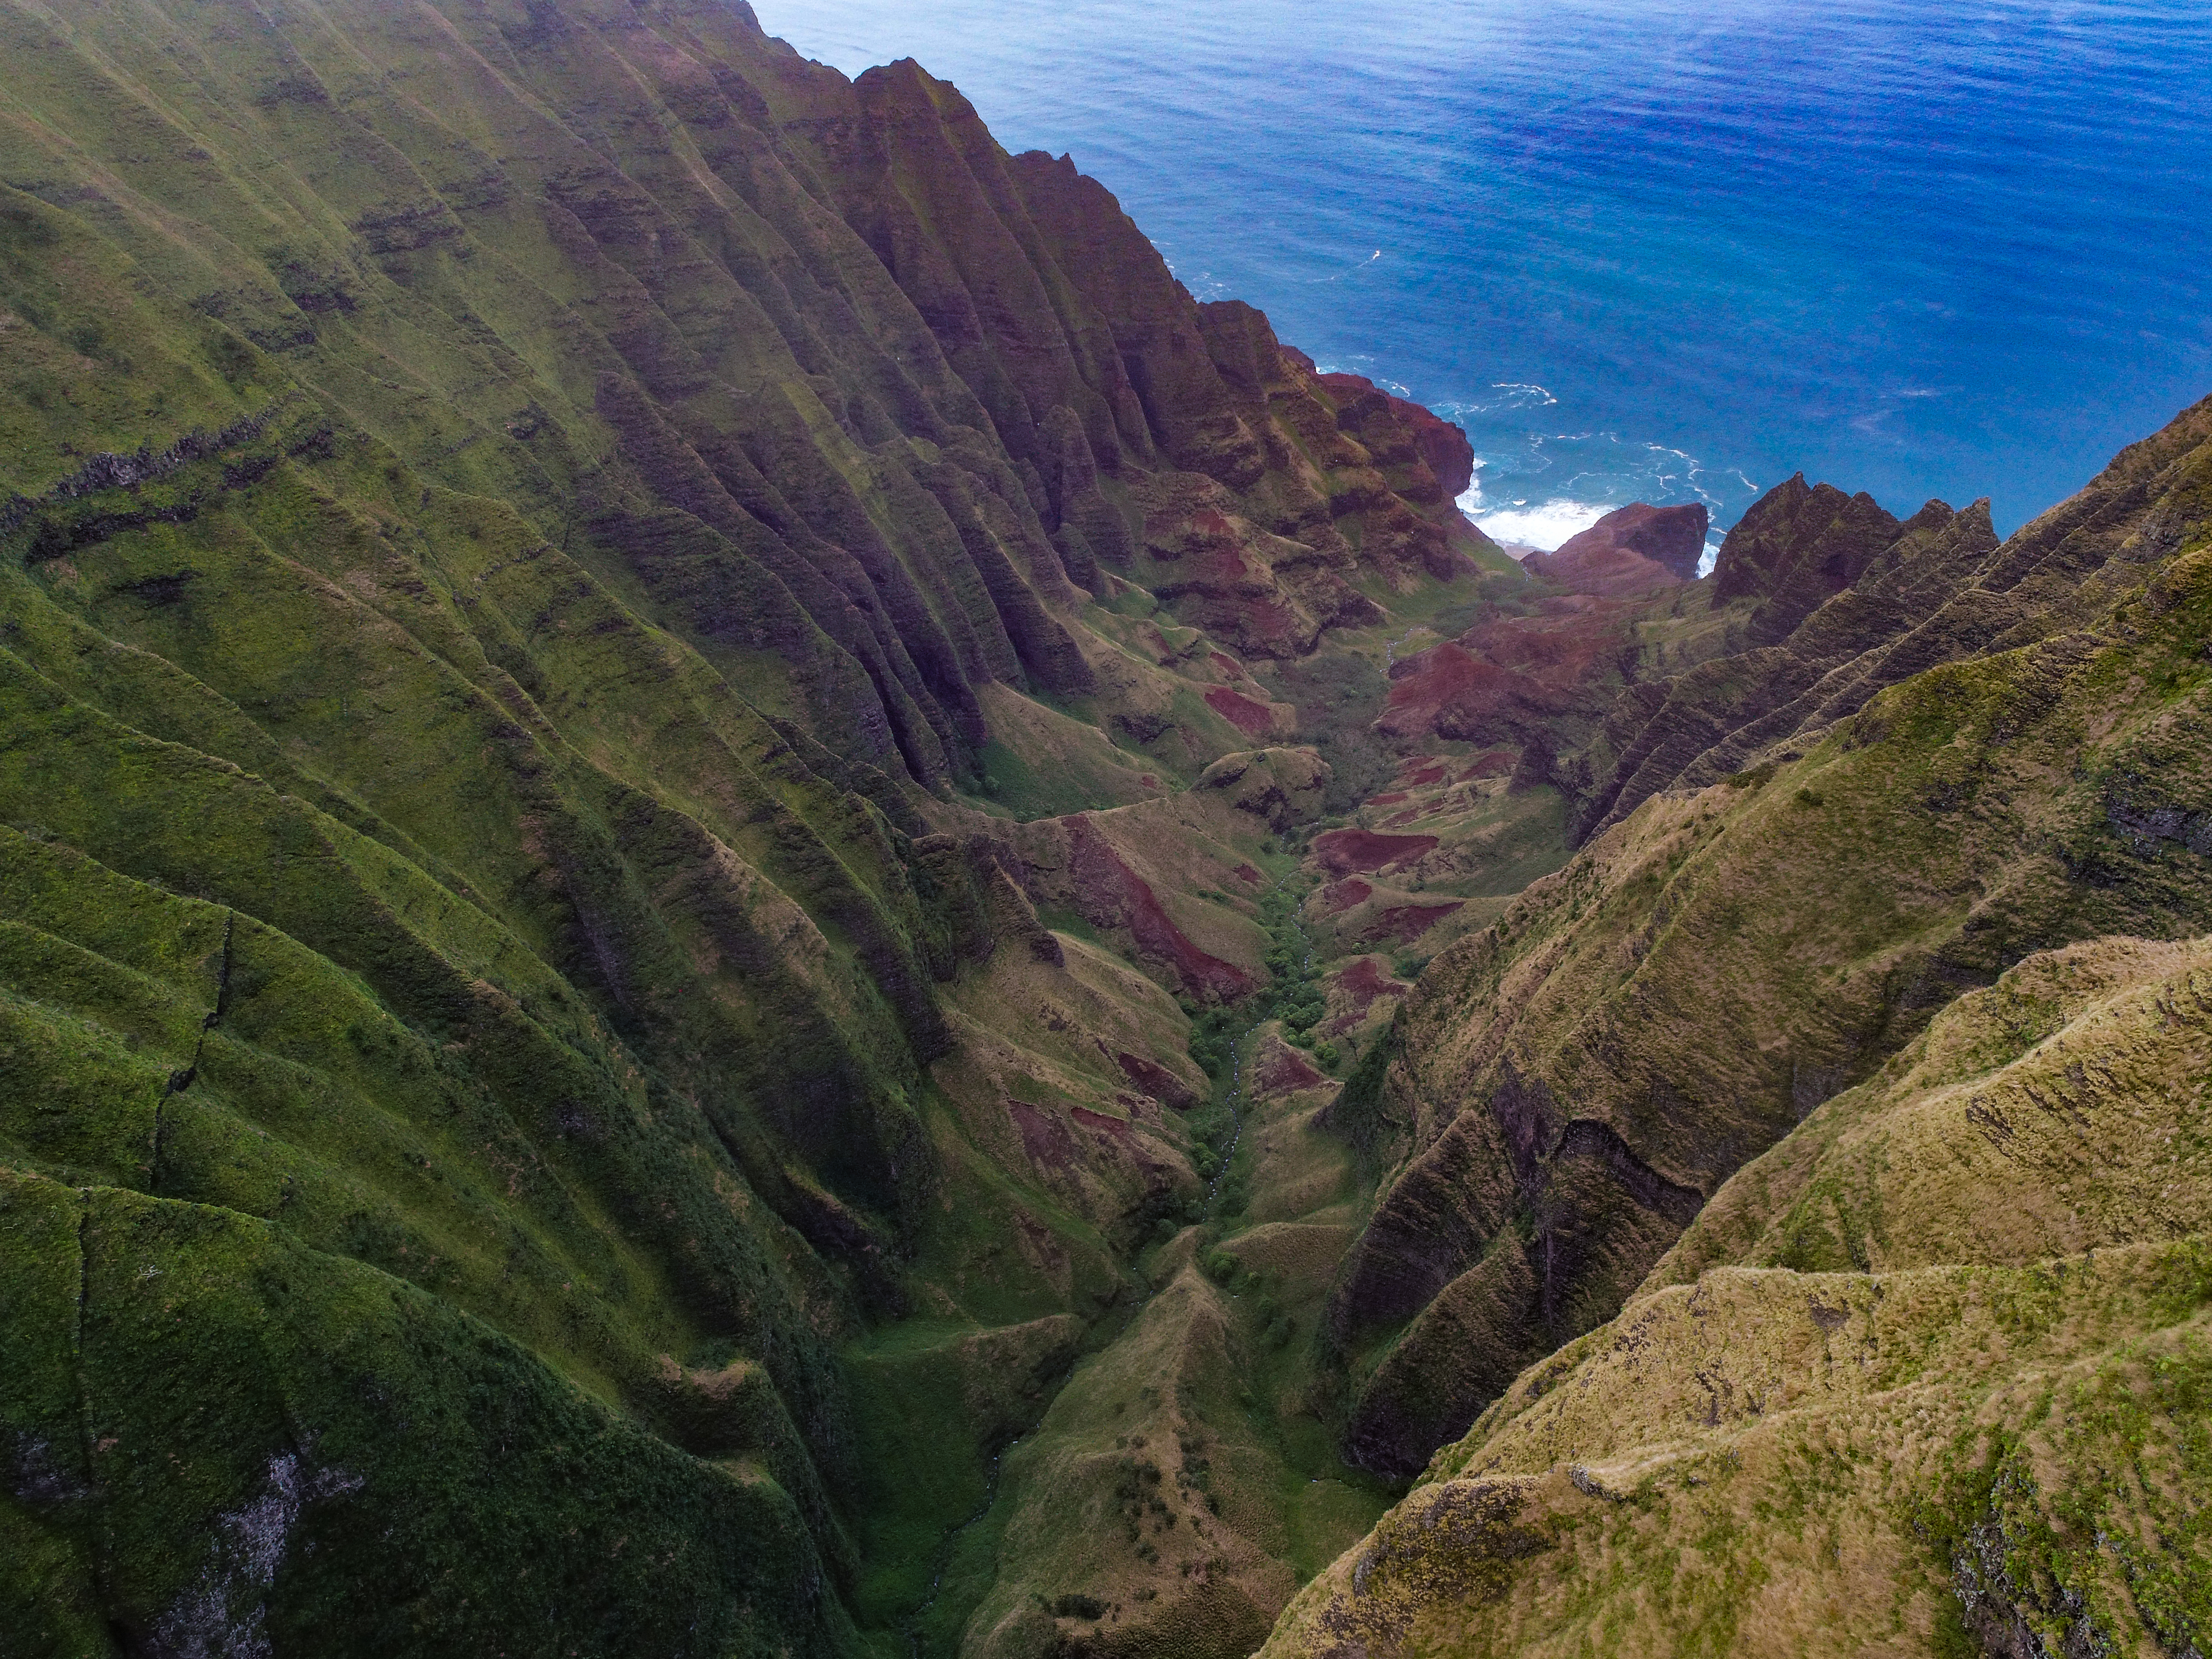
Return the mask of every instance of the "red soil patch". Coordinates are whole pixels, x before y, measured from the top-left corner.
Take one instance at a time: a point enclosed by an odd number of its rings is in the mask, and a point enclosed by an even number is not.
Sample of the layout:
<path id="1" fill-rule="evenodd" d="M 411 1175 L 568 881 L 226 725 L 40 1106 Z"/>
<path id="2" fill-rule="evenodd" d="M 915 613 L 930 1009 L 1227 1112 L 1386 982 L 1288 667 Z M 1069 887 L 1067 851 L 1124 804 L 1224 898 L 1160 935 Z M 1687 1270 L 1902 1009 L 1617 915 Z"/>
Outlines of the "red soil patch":
<path id="1" fill-rule="evenodd" d="M 1408 994 L 1411 988 L 1405 983 L 1385 976 L 1372 957 L 1360 957 L 1338 978 L 1338 987 L 1363 1014 L 1377 997 L 1387 995 L 1402 998 Z"/>
<path id="2" fill-rule="evenodd" d="M 1356 961 L 1337 978 L 1335 988 L 1349 1005 L 1347 1011 L 1331 1023 L 1328 1030 L 1332 1036 L 1340 1036 L 1360 1023 L 1377 999 L 1387 996 L 1403 999 L 1410 993 L 1410 986 L 1384 975 L 1371 958 L 1363 957 Z"/>
<path id="3" fill-rule="evenodd" d="M 1132 1133 L 1131 1125 L 1121 1119 L 1078 1105 L 1071 1108 L 1071 1115 L 1076 1121 L 1088 1127 L 1103 1131 L 1119 1139 L 1127 1139 Z"/>
<path id="4" fill-rule="evenodd" d="M 1072 1135 L 1065 1124 L 1055 1116 L 1030 1103 L 1010 1099 L 1005 1104 L 1019 1133 L 1024 1148 L 1031 1163 L 1041 1169 L 1055 1171 L 1067 1170 L 1077 1159 Z"/>
<path id="5" fill-rule="evenodd" d="M 1172 921 L 1149 884 L 1131 870 L 1088 818 L 1079 815 L 1062 820 L 1070 837 L 1070 865 L 1079 913 L 1095 927 L 1127 927 L 1141 953 L 1173 967 L 1186 987 L 1207 992 L 1222 1001 L 1233 1000 L 1254 988 L 1257 981 L 1245 971 L 1203 951 Z"/>
<path id="6" fill-rule="evenodd" d="M 1243 665 L 1224 653 L 1214 650 L 1210 656 L 1210 660 L 1217 670 L 1233 678 L 1242 678 L 1244 672 Z"/>
<path id="7" fill-rule="evenodd" d="M 1263 873 L 1247 864 L 1242 864 L 1232 873 L 1239 878 L 1253 885 L 1264 884 L 1265 878 Z"/>
<path id="8" fill-rule="evenodd" d="M 1322 897 L 1328 914 L 1333 915 L 1340 914 L 1365 901 L 1374 890 L 1370 884 L 1354 878 L 1334 883 L 1323 890 Z"/>
<path id="9" fill-rule="evenodd" d="M 1524 563 L 1531 574 L 1572 593 L 1628 598 L 1679 585 L 1682 579 L 1664 566 L 1626 547 L 1593 545 L 1548 554 L 1533 554 Z"/>
<path id="10" fill-rule="evenodd" d="M 1409 797 L 1406 792 L 1397 791 L 1376 795 L 1370 798 L 1368 804 L 1373 805 L 1395 805 L 1406 801 Z"/>
<path id="11" fill-rule="evenodd" d="M 1507 705 L 1516 677 L 1498 665 L 1480 660 L 1455 643 L 1448 642 L 1403 660 L 1397 671 L 1379 726 L 1389 735 L 1413 738 L 1437 732 L 1443 712 L 1466 703 Z"/>
<path id="12" fill-rule="evenodd" d="M 1180 1109 L 1187 1109 L 1197 1103 L 1194 1093 L 1174 1073 L 1155 1061 L 1122 1051 L 1115 1056 L 1118 1066 L 1133 1085 L 1161 1103 Z"/>
<path id="13" fill-rule="evenodd" d="M 1070 1115 L 1079 1126 L 1103 1138 L 1144 1180 L 1147 1192 L 1164 1191 L 1169 1183 L 1167 1165 L 1148 1153 L 1135 1136 L 1135 1126 L 1124 1120 L 1079 1105 L 1071 1105 Z"/>
<path id="14" fill-rule="evenodd" d="M 1440 844 L 1433 836 L 1389 836 L 1364 830 L 1347 829 L 1328 831 L 1316 838 L 1313 848 L 1326 869 L 1340 877 L 1358 872 L 1376 873 L 1418 860 Z"/>
<path id="15" fill-rule="evenodd" d="M 1263 735 L 1272 729 L 1275 720 L 1270 708 L 1226 687 L 1217 687 L 1206 691 L 1204 699 L 1207 705 L 1248 735 Z"/>
<path id="16" fill-rule="evenodd" d="M 1547 599 L 1538 616 L 1500 618 L 1472 629 L 1460 638 L 1402 660 L 1393 669 L 1393 686 L 1378 730 L 1395 738 L 1418 738 L 1431 734 L 1488 744 L 1516 744 L 1531 722 L 1610 701 L 1601 683 L 1626 638 L 1632 613 L 1623 602 L 1582 596 Z"/>
<path id="17" fill-rule="evenodd" d="M 1297 1049 L 1279 1042 L 1271 1044 L 1255 1068 L 1258 1088 L 1264 1093 L 1286 1092 L 1317 1085 L 1324 1081 L 1323 1076 Z"/>
<path id="18" fill-rule="evenodd" d="M 1472 781 L 1492 777 L 1510 775 L 1518 763 L 1519 751 L 1508 748 L 1493 748 L 1477 757 L 1462 775 L 1462 781 Z"/>
<path id="19" fill-rule="evenodd" d="M 1663 508 L 1639 503 L 1613 513 L 1552 553 L 1534 555 L 1525 562 L 1530 573 L 1577 593 L 1622 594 L 1654 591 L 1694 580 L 1710 526 L 1709 512 L 1702 505 Z"/>
<path id="20" fill-rule="evenodd" d="M 1446 775 L 1446 769 L 1440 764 L 1426 766 L 1407 781 L 1409 787 L 1415 788 L 1428 787 L 1442 781 Z"/>
<path id="21" fill-rule="evenodd" d="M 1418 905 L 1391 908 L 1380 913 L 1365 936 L 1372 941 L 1393 937 L 1401 942 L 1409 942 L 1419 937 L 1442 920 L 1463 907 L 1463 902 L 1455 901 L 1437 905 Z"/>

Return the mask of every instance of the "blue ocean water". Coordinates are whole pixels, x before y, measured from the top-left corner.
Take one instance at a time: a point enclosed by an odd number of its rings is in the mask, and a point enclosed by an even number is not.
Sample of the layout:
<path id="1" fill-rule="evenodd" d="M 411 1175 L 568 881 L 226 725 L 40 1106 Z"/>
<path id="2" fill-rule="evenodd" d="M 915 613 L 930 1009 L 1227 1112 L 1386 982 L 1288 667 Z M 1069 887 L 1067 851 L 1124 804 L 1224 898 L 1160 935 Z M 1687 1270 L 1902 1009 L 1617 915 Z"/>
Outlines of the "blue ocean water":
<path id="1" fill-rule="evenodd" d="M 2113 453 L 2212 390 L 2212 7 L 2204 0 L 757 0 L 765 27 L 847 73 L 907 55 L 961 87 L 1007 147 L 1066 152 L 1111 187 L 1199 296 L 1248 298 L 1323 365 L 1367 373 L 1463 422 L 1485 463 L 1466 505 L 1498 536 L 1545 547 L 1626 501 L 1707 501 L 1721 526 L 1792 471 L 1873 494 L 1901 515 L 1936 495 L 1959 506 L 1987 494 L 2006 530 L 2079 489 Z"/>

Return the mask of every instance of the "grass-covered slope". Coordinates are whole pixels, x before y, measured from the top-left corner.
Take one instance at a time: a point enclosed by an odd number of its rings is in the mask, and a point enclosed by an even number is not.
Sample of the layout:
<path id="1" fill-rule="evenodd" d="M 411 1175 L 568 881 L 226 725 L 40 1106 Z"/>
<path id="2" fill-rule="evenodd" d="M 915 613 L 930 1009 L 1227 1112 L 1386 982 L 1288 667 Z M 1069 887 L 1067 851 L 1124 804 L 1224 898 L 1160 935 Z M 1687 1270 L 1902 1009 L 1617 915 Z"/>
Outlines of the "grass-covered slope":
<path id="1" fill-rule="evenodd" d="M 1318 378 L 1245 307 L 1199 307 L 1104 192 L 1064 165 L 1004 155 L 954 92 L 908 66 L 852 84 L 765 38 L 741 3 L 57 7 L 0 3 L 0 1254 L 8 1384 L 0 1389 L 0 1626 L 22 1651 L 829 1652 L 904 1644 L 948 1528 L 975 1507 L 998 1443 L 1038 1418 L 1095 1320 L 1138 1292 L 1131 1257 L 1200 1203 L 1192 1014 L 1265 978 L 1255 890 L 1288 799 L 1323 775 L 1246 659 L 1297 655 L 1401 593 L 1447 586 L 1483 548 L 1451 511 L 1465 441 L 1421 410 Z M 941 1644 L 990 1583 L 939 1611 Z"/>
<path id="2" fill-rule="evenodd" d="M 0 1176 L 7 1230 L 4 1353 L 11 1498 L 0 1519 L 9 1564 L 0 1579 L 10 1653 L 546 1651 L 556 1643 L 622 1652 L 840 1651 L 850 1635 L 793 1492 L 775 1478 L 775 1449 L 738 1430 L 716 1459 L 690 1455 L 577 1391 L 539 1358 L 443 1298 L 307 1243 L 291 1229 L 222 1208 L 10 1174 Z"/>
<path id="3" fill-rule="evenodd" d="M 1245 306 L 1196 304 L 1108 194 L 1064 160 L 1006 155 L 955 91 L 905 64 L 848 81 L 767 39 L 738 0 L 349 0 L 325 5 L 0 3 L 0 1646 L 31 1653 L 1090 1654 L 1236 1659 L 1396 1490 L 1340 1463 L 1337 1418 L 1372 1468 L 1409 1475 L 1535 1355 L 1604 1323 L 1656 1261 L 1865 1274 L 1951 1272 L 1963 1243 L 1911 1245 L 1890 1212 L 1938 1204 L 1884 1158 L 1899 1100 L 1798 1120 L 1882 1070 L 1958 994 L 2069 939 L 2204 932 L 2205 411 L 2126 456 L 2090 493 L 1995 551 L 1972 509 L 1898 520 L 1829 490 L 1778 491 L 1714 582 L 1620 603 L 1533 586 L 1452 510 L 1472 458 L 1456 429 L 1353 377 L 1320 374 Z M 2064 1250 L 2150 1245 L 2084 1199 Z M 1778 1141 L 1754 1202 L 1705 1200 Z M 2066 1220 L 2023 1200 L 2021 1240 Z M 1570 835 L 1619 819 L 1565 870 Z"/>
<path id="4" fill-rule="evenodd" d="M 1729 1182 L 1619 1316 L 1522 1375 L 1462 1441 L 1440 1451 L 1408 1499 L 1301 1596 L 1265 1650 L 1269 1654 L 1698 1652 L 2174 1656 L 2212 1638 L 2212 1541 L 2205 1534 L 2212 1305 L 2212 946 L 2108 939 L 2034 957 L 1948 1008 L 1921 1036 Z"/>
<path id="5" fill-rule="evenodd" d="M 22 0 L 0 13 L 0 42 L 25 70 L 0 94 L 0 179 L 92 232 L 132 275 L 217 325 L 226 362 L 248 374 L 258 351 L 438 485 L 499 499 L 700 650 L 771 713 L 799 720 L 841 756 L 936 787 L 985 780 L 989 686 L 1105 702 L 1184 762 L 1234 747 L 1231 658 L 1201 653 L 1181 676 L 1091 633 L 1080 616 L 1090 600 L 1147 587 L 1239 653 L 1297 654 L 1333 622 L 1374 616 L 1356 581 L 1407 584 L 1462 569 L 1449 499 L 1471 459 L 1462 438 L 1409 405 L 1368 406 L 1320 383 L 1247 307 L 1198 307 L 1105 192 L 1067 167 L 1004 155 L 957 94 L 906 64 L 849 82 L 762 35 L 748 9 L 723 0 L 337 8 L 297 15 L 210 7 L 52 8 Z M 64 267 L 51 254 L 36 261 L 50 290 L 13 313 L 24 334 L 61 349 L 20 381 L 14 488 L 58 478 L 64 452 L 163 450 L 190 430 L 191 404 L 125 399 L 86 423 L 70 381 L 123 352 L 108 317 L 51 281 Z M 1149 723 L 1176 680 L 1193 696 L 1176 720 Z"/>
<path id="6" fill-rule="evenodd" d="M 1429 969 L 1397 1023 L 1380 1110 L 1396 1128 L 1402 1160 L 1349 1259 L 1332 1325 L 1354 1389 L 1349 1443 L 1370 1467 L 1410 1475 L 1529 1361 L 1607 1320 L 1734 1171 L 1777 1142 L 1830 1096 L 1872 1073 L 1960 992 L 1989 983 L 2028 952 L 2112 933 L 2186 938 L 2212 924 L 2205 733 L 2212 626 L 2212 411 L 2202 406 L 2121 459 L 2093 488 L 1998 548 L 1943 610 L 2011 619 L 1994 638 L 1873 696 L 1853 715 L 1779 744 L 1726 782 L 1661 793 Z"/>

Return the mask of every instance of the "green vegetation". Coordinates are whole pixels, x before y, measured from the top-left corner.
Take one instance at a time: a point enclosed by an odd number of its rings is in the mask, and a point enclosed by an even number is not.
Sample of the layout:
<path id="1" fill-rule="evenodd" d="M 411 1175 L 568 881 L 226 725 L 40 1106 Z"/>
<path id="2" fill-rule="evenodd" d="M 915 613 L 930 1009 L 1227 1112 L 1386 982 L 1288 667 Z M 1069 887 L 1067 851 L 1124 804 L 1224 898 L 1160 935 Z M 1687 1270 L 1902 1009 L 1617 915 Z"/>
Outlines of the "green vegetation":
<path id="1" fill-rule="evenodd" d="M 1376 1034 L 1347 1077 L 1330 1113 L 1331 1127 L 1364 1157 L 1376 1154 L 1388 1130 L 1386 1082 L 1389 1068 L 1396 1049 L 1396 1031 L 1395 1026 Z"/>
<path id="2" fill-rule="evenodd" d="M 1281 696 L 1297 703 L 1304 723 L 1297 740 L 1315 745 L 1332 771 L 1321 807 L 1325 817 L 1348 815 L 1359 803 L 1387 787 L 1396 761 L 1372 728 L 1388 695 L 1388 682 L 1382 670 L 1363 652 L 1341 649 L 1277 668 L 1272 678 Z"/>
<path id="3" fill-rule="evenodd" d="M 1261 896 L 1261 917 L 1272 941 L 1265 960 L 1273 977 L 1261 1001 L 1254 1011 L 1261 1018 L 1279 1018 L 1296 1037 L 1309 1035 L 1327 1011 L 1321 965 L 1316 961 L 1311 939 L 1300 916 L 1307 890 L 1297 884 L 1279 884 Z"/>
<path id="4" fill-rule="evenodd" d="M 1291 1655 L 1325 1639 L 1398 1639 L 1412 1630 L 1466 1651 L 1573 1652 L 1599 1631 L 1638 1646 L 1716 1643 L 1757 1652 L 1850 1652 L 1882 1639 L 1933 1653 L 1999 1651 L 2023 1639 L 2052 1651 L 2175 1653 L 2203 1640 L 2212 1589 L 2212 1549 L 2192 1498 L 2212 1470 L 2203 1407 L 2212 1382 L 2212 1141 L 2204 1132 L 2212 1067 L 2212 946 L 2110 939 L 2029 957 L 1990 988 L 1960 999 L 1869 1081 L 1838 1097 L 1724 1187 L 1618 1317 L 1521 1376 L 1461 1443 L 1440 1452 L 1407 1504 L 1294 1607 L 1268 1651 Z M 1807 1250 L 1813 1231 L 1856 1241 L 1854 1266 Z M 1453 1529 L 1477 1516 L 1489 1530 L 1464 1540 Z M 1882 1595 L 1849 1594 L 1874 1571 Z"/>
<path id="5" fill-rule="evenodd" d="M 951 1648 L 1002 1574 L 993 1462 L 1131 1311 L 1135 1259 L 1166 1253 L 1232 1148 L 1178 1115 L 1194 1083 L 1164 963 L 1188 945 L 1224 985 L 1264 972 L 1243 862 L 1290 871 L 1273 837 L 1319 786 L 1305 757 L 1256 769 L 1249 803 L 1175 793 L 1252 740 L 1237 607 L 1102 574 L 1225 500 L 1178 496 L 1194 448 L 1245 419 L 1218 379 L 1141 408 L 1114 330 L 1171 314 L 1180 356 L 1204 319 L 1162 266 L 1100 203 L 1000 153 L 927 77 L 810 78 L 738 9 L 442 4 L 412 14 L 348 3 L 238 34 L 222 10 L 131 16 L 2 3 L 0 43 L 17 77 L 0 153 L 0 1224 L 9 1260 L 45 1287 L 9 1292 L 0 1620 L 40 1650 L 887 1652 Z M 1037 303 L 983 349 L 849 228 L 889 213 L 933 242 L 933 270 L 1024 269 Z M 1053 857 L 1056 817 L 1157 805 L 1125 894 Z M 1262 477 L 1245 535 L 1287 512 L 1359 534 L 1304 461 Z M 854 113 L 880 133 L 943 137 L 878 177 L 848 169 L 817 118 Z M 1258 1580 L 1228 1621 L 1255 1642 L 1282 1595 Z M 1079 1583 L 1019 1587 L 1099 1624 Z M 1285 379 L 1286 411 L 1328 425 L 1330 408 Z"/>
<path id="6" fill-rule="evenodd" d="M 1511 1652 L 1851 1649 L 2197 1650 L 2208 1638 L 2203 1043 L 2206 824 L 2212 436 L 2199 410 L 2004 550 L 1928 532 L 1770 650 L 1791 593 L 1686 591 L 1619 614 L 1587 680 L 1521 702 L 1502 737 L 1474 702 L 1386 735 L 1393 656 L 1557 611 L 1479 543 L 1475 585 L 1426 575 L 1462 542 L 1403 416 L 1336 401 L 1241 307 L 1198 306 L 1096 187 L 992 144 L 955 92 L 902 65 L 849 84 L 763 38 L 742 7 L 345 3 L 266 15 L 0 3 L 0 1645 L 29 1653 L 517 1653 L 1244 1659 L 1308 1580 L 1279 1644 Z M 1875 600 L 1952 631 L 1893 674 L 1848 626 Z M 1777 743 L 1800 668 L 1849 661 L 1856 699 Z M 1412 1496 L 1340 1455 L 1455 1438 Z M 1424 840 L 1316 856 L 1316 823 Z M 1324 635 L 1344 574 L 1382 616 Z M 1631 806 L 1570 861 L 1612 778 Z M 1935 569 L 1957 594 L 1883 589 Z"/>

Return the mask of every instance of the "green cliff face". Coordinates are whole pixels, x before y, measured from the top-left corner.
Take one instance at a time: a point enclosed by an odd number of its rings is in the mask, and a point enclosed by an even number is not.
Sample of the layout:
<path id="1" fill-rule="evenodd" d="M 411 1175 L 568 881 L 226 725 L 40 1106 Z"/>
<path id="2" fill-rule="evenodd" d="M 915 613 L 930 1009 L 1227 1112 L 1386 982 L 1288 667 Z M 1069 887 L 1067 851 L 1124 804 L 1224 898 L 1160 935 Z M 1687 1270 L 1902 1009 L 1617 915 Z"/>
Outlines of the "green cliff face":
<path id="1" fill-rule="evenodd" d="M 1266 936 L 1243 878 L 1318 763 L 1293 755 L 1240 796 L 1250 754 L 1296 729 L 1253 670 L 1494 556 L 1448 512 L 1456 435 L 1409 408 L 1352 408 L 1240 306 L 1195 306 L 1104 192 L 1063 164 L 1004 155 L 957 94 L 906 64 L 851 84 L 764 38 L 742 5 L 43 6 L 0 9 L 0 1009 L 1 1455 L 9 1652 L 839 1652 L 903 1638 L 944 1529 L 973 1505 L 995 1445 L 1035 1420 L 1098 1315 L 1133 1295 L 1132 1250 L 1200 1204 L 1192 1013 L 1261 982 Z M 1212 762 L 1249 759 L 1184 802 Z"/>

